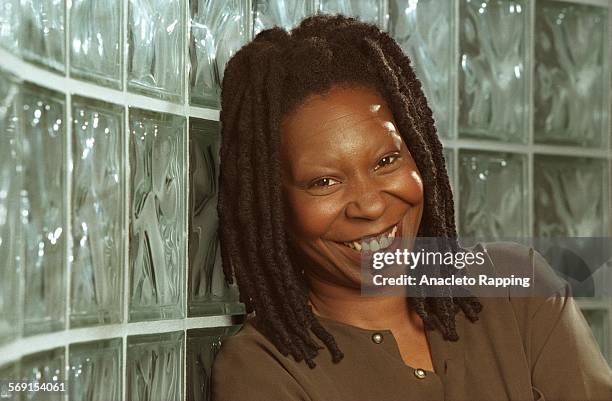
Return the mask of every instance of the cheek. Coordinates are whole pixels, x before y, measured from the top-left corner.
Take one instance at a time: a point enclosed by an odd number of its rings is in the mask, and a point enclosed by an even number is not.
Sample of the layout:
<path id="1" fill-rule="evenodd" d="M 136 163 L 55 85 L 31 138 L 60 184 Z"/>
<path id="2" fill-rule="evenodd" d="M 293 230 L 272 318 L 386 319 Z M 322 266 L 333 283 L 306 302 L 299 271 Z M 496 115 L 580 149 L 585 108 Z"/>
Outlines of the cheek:
<path id="1" fill-rule="evenodd" d="M 406 168 L 398 171 L 396 176 L 390 183 L 389 191 L 407 203 L 414 205 L 422 204 L 424 197 L 423 184 L 422 179 L 418 172 L 411 168 Z"/>
<path id="2" fill-rule="evenodd" d="M 306 195 L 296 194 L 287 195 L 288 217 L 292 230 L 299 239 L 308 240 L 313 240 L 323 236 L 327 233 L 329 229 L 339 212 L 331 200 L 329 196 L 323 197 L 314 197 Z"/>

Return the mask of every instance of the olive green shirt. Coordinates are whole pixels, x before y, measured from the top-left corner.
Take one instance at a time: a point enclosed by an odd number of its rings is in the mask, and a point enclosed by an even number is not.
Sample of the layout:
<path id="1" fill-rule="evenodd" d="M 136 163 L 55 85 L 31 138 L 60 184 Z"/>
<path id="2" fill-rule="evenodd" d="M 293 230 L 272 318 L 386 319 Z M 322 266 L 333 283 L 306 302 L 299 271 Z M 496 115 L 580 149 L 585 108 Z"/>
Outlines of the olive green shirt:
<path id="1" fill-rule="evenodd" d="M 303 362 L 298 363 L 290 356 L 283 356 L 271 342 L 256 329 L 253 319 L 248 319 L 239 333 L 225 341 L 215 362 L 212 375 L 212 401 L 274 401 L 278 400 L 341 401 L 459 400 L 472 401 L 524 400 L 535 401 L 612 401 L 612 372 L 604 359 L 586 322 L 564 282 L 556 278 L 543 258 L 525 247 L 508 243 L 486 244 L 491 263 L 497 269 L 513 269 L 528 258 L 537 280 L 557 290 L 548 297 L 513 297 L 510 290 L 506 298 L 481 298 L 483 309 L 477 322 L 471 323 L 461 312 L 457 316 L 458 342 L 445 341 L 438 331 L 426 331 L 435 372 L 407 365 L 403 362 L 395 339 L 390 330 L 368 330 L 320 317 L 319 321 L 334 337 L 345 357 L 338 363 L 333 363 L 328 348 L 323 348 L 315 359 L 317 366 L 312 370 Z"/>

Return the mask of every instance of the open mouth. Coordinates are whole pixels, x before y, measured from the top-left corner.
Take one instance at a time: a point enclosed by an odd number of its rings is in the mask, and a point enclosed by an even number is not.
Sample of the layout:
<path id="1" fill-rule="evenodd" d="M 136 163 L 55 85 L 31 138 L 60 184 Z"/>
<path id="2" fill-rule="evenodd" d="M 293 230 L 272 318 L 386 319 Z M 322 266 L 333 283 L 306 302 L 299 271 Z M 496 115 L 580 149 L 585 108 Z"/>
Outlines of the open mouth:
<path id="1" fill-rule="evenodd" d="M 376 252 L 390 247 L 395 241 L 400 223 L 396 223 L 396 224 L 380 234 L 374 236 L 364 237 L 356 241 L 344 242 L 340 242 L 340 244 L 362 253 Z"/>

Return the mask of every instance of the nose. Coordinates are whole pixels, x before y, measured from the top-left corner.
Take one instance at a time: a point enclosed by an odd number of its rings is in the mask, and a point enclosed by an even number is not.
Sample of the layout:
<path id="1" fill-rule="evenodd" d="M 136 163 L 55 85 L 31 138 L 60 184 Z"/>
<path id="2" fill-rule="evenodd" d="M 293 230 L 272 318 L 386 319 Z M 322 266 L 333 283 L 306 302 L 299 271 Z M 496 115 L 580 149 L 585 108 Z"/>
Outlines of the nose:
<path id="1" fill-rule="evenodd" d="M 350 192 L 350 198 L 346 206 L 345 211 L 347 218 L 354 218 L 370 220 L 375 220 L 381 217 L 384 213 L 386 205 L 381 189 L 371 180 L 359 180 L 359 182 L 355 184 Z"/>

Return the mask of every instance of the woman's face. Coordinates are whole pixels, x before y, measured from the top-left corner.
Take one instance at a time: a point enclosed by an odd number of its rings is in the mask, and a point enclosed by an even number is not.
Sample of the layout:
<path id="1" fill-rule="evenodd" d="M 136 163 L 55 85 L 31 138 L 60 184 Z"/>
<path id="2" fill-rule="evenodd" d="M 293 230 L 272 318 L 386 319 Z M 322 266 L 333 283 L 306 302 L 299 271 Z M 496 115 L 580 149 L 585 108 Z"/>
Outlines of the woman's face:
<path id="1" fill-rule="evenodd" d="M 377 91 L 363 87 L 346 88 L 335 85 L 327 95 L 310 97 L 283 120 L 281 145 L 282 183 L 288 211 L 288 232 L 294 250 L 298 252 L 299 263 L 309 277 L 344 286 L 359 287 L 361 258 L 366 247 L 373 251 L 389 246 L 393 237 L 414 238 L 418 230 L 423 208 L 423 186 L 420 174 L 408 149 L 400 136 L 389 107 Z"/>

